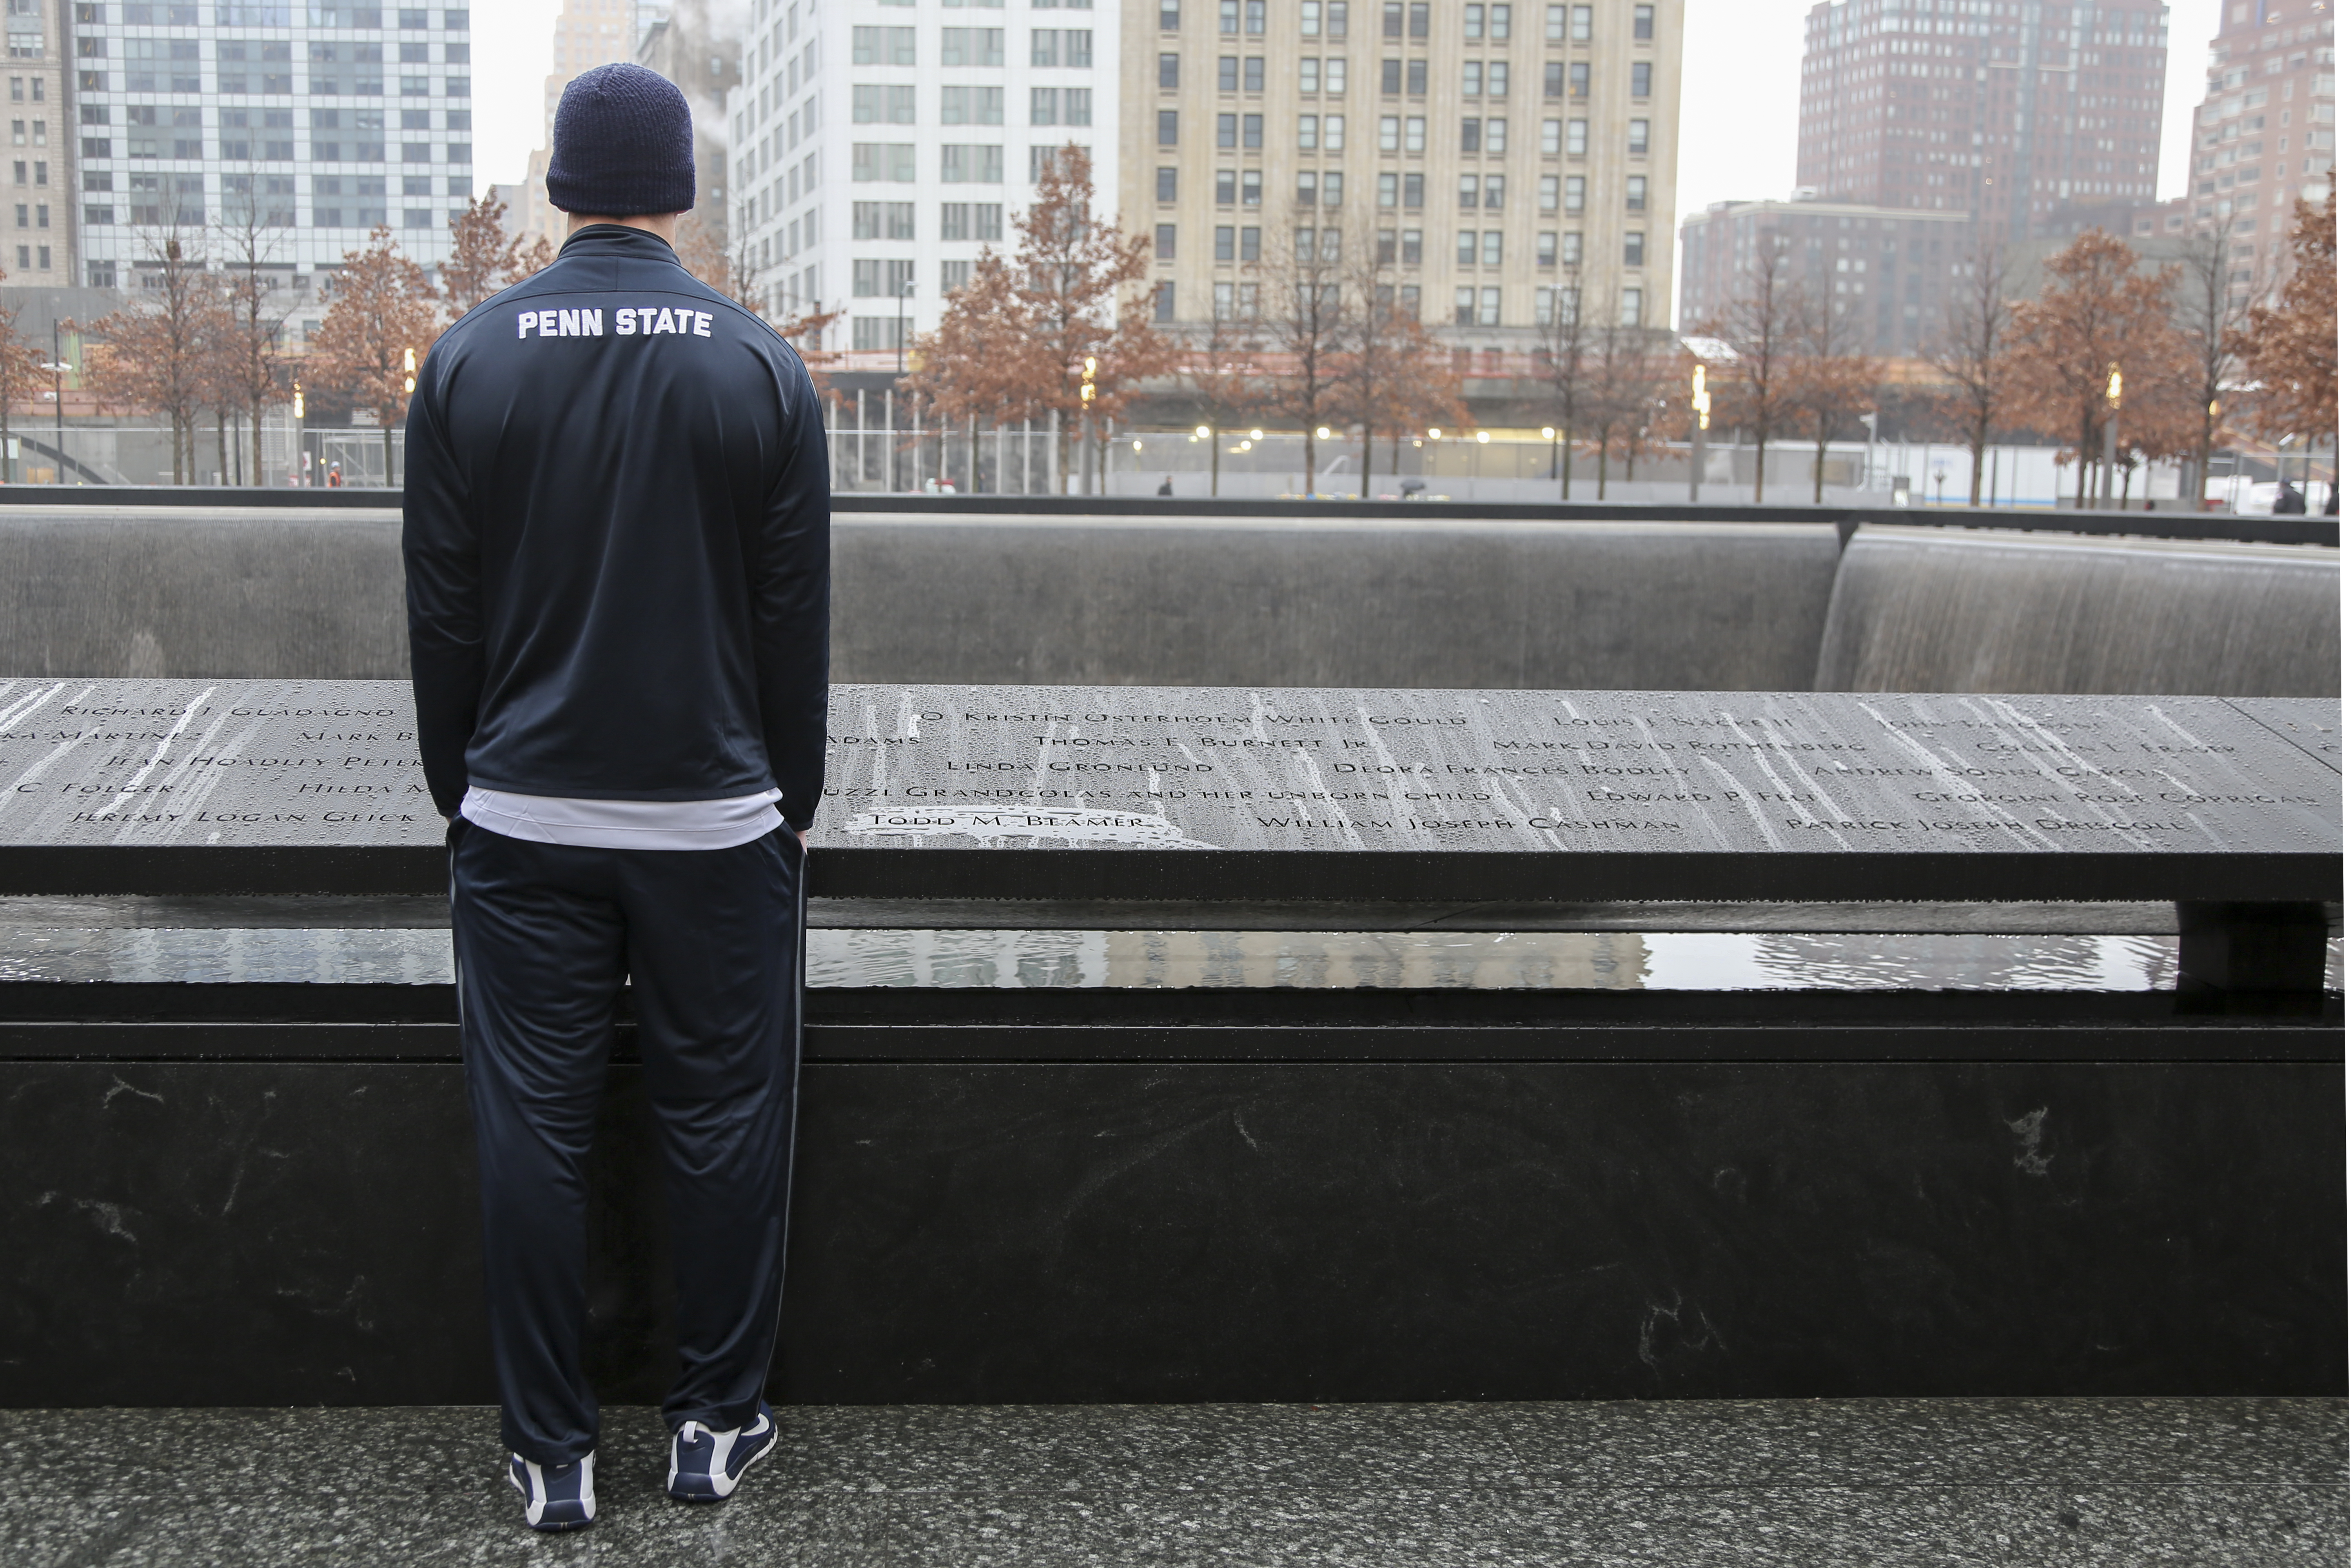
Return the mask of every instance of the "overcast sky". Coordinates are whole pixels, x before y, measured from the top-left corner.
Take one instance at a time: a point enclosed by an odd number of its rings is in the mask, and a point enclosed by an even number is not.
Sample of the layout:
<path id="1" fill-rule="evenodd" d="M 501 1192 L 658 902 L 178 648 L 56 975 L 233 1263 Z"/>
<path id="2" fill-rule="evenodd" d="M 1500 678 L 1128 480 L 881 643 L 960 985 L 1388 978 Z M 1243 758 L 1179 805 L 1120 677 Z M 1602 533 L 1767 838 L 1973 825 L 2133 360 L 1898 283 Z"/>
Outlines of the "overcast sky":
<path id="1" fill-rule="evenodd" d="M 1813 0 L 1689 0 L 1684 80 L 1684 132 L 1676 203 L 1685 214 L 1720 200 L 1786 197 L 1793 183 L 1803 21 Z M 517 182 L 541 133 L 541 89 L 551 64 L 552 28 L 561 0 L 492 0 L 474 9 L 477 174 L 482 182 Z M 2158 192 L 2168 198 L 2186 189 L 2187 110 L 2201 98 L 2202 59 L 2222 0 L 2178 0 L 2174 6 Z"/>

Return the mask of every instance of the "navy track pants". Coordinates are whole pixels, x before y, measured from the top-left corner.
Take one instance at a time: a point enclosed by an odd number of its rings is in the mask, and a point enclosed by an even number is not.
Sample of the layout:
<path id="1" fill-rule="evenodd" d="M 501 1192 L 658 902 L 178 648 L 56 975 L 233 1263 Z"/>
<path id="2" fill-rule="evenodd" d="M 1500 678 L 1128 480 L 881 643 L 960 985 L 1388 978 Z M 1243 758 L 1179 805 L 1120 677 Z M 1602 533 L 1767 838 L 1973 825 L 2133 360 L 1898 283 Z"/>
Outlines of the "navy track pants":
<path id="1" fill-rule="evenodd" d="M 478 1139 L 488 1314 L 506 1441 L 512 1451 L 542 1465 L 570 1464 L 597 1446 L 598 1407 L 580 1368 L 586 1314 L 586 1164 L 625 978 L 631 987 L 650 1103 L 666 1159 L 681 1373 L 663 1408 L 671 1428 L 693 1419 L 724 1430 L 753 1422 L 773 1351 L 781 1298 L 800 1044 L 804 851 L 785 830 L 728 850 L 673 852 L 582 848 L 522 841 L 462 821 L 452 829 L 452 904 L 465 1067 Z"/>

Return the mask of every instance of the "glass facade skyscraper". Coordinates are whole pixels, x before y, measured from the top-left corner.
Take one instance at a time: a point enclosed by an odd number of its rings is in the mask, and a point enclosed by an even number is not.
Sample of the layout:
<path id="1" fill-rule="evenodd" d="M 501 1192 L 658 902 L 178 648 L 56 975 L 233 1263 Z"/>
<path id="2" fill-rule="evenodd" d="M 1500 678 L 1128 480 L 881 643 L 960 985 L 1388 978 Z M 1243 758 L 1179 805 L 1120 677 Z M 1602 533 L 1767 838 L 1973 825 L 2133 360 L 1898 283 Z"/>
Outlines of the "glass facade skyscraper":
<path id="1" fill-rule="evenodd" d="M 467 204 L 473 187 L 470 18 L 465 6 L 402 7 L 296 0 L 70 0 L 68 98 L 73 217 L 86 284 L 131 288 L 172 238 L 218 251 L 217 230 L 256 233 L 268 265 L 304 292 L 379 225 L 391 226 L 406 255 L 429 269 L 447 256 L 450 216 Z"/>

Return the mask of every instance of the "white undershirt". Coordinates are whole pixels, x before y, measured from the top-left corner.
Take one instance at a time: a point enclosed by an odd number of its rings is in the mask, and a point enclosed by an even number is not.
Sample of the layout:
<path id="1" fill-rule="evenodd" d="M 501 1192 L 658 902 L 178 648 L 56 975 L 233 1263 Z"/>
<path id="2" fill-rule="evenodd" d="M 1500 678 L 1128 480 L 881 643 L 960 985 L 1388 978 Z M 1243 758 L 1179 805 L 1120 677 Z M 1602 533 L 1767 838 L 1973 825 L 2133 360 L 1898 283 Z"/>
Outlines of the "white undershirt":
<path id="1" fill-rule="evenodd" d="M 569 846 L 667 851 L 719 850 L 753 841 L 784 824 L 772 803 L 781 798 L 780 789 L 734 799 L 680 801 L 623 800 L 541 797 L 473 788 L 465 796 L 458 813 L 470 822 L 512 839 Z"/>

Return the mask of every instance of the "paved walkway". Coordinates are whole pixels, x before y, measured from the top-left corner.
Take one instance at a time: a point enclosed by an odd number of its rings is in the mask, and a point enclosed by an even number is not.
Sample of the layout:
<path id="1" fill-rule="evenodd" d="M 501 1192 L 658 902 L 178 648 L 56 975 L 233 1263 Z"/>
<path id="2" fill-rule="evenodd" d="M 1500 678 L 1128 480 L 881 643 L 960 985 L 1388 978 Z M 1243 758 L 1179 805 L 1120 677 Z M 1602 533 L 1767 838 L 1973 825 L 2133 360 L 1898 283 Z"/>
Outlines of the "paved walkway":
<path id="1" fill-rule="evenodd" d="M 1445 1564 L 1873 1564 L 2343 1565 L 2347 1552 L 2345 1403 L 2219 1399 L 2121 1401 L 1883 1401 L 1372 1406 L 814 1407 L 784 1413 L 785 1444 L 736 1501 L 717 1509 L 681 1508 L 662 1499 L 658 1418 L 645 1408 L 608 1411 L 597 1526 L 575 1536 L 532 1536 L 502 1478 L 494 1414 L 479 1409 L 0 1411 L 0 1561 L 12 1568 L 106 1564 L 463 1563 L 987 1565 L 1333 1563 L 1354 1568 Z"/>

